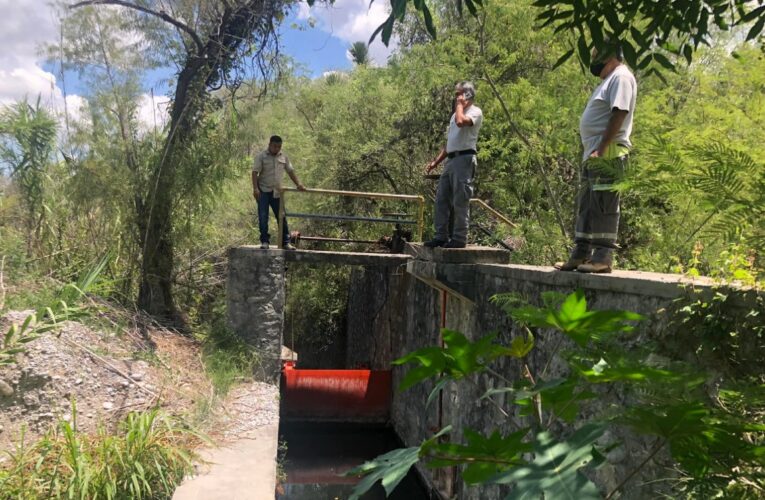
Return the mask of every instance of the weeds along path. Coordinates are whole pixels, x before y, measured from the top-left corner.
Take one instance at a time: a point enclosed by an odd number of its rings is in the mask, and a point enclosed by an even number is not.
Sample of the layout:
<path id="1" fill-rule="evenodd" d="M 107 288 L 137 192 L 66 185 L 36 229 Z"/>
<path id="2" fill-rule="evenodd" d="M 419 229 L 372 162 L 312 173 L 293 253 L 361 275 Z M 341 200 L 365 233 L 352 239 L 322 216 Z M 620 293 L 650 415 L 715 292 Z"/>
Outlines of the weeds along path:
<path id="1" fill-rule="evenodd" d="M 211 392 L 202 364 L 198 342 L 162 329 L 148 327 L 139 334 L 138 329 L 109 320 L 105 329 L 92 327 L 76 322 L 66 322 L 57 334 L 46 334 L 27 345 L 27 352 L 18 355 L 18 363 L 0 368 L 0 450 L 9 450 L 21 439 L 23 429 L 25 442 L 33 443 L 61 419 L 72 422 L 72 401 L 76 406 L 76 431 L 93 434 L 101 425 L 110 430 L 130 412 L 159 407 L 171 414 L 196 414 L 195 410 Z M 11 311 L 0 319 L 0 332 L 12 322 L 21 322 L 32 311 Z"/>

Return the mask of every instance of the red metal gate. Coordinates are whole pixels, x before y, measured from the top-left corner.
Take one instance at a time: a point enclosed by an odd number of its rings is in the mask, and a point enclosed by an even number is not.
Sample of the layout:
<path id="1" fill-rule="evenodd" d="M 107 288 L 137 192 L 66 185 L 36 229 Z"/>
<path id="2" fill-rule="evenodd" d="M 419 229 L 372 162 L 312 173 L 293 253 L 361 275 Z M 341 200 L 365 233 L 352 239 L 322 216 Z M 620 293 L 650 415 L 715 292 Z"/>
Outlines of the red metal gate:
<path id="1" fill-rule="evenodd" d="M 281 378 L 281 417 L 289 419 L 364 422 L 387 422 L 389 418 L 392 389 L 392 378 L 390 370 L 374 370 L 354 369 L 344 370 L 296 369 L 293 362 L 285 361 Z"/>

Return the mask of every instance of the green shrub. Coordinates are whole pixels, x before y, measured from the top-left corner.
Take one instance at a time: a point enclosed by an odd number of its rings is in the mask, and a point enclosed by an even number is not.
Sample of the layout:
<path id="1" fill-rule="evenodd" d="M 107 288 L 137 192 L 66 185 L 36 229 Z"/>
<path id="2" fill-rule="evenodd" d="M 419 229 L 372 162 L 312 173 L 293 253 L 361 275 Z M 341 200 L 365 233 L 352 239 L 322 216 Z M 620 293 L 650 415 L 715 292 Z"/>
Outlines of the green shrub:
<path id="1" fill-rule="evenodd" d="M 120 425 L 118 434 L 111 435 L 102 427 L 96 435 L 90 436 L 76 432 L 76 411 L 73 411 L 72 422 L 63 420 L 37 443 L 27 447 L 23 440 L 15 451 L 9 453 L 11 465 L 0 472 L 0 497 L 22 499 L 43 498 L 88 499 L 105 498 L 156 499 L 171 498 L 174 491 L 185 475 L 193 471 L 194 453 L 188 450 L 200 439 L 200 435 L 174 418 L 154 409 L 145 412 L 129 414 Z"/>

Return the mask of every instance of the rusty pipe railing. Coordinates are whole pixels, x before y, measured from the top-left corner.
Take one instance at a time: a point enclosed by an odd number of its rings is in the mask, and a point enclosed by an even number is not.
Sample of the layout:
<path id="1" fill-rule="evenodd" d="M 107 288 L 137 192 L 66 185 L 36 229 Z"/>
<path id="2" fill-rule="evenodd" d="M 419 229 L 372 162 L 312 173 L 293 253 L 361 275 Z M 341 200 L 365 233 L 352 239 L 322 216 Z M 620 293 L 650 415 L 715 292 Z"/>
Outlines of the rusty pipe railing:
<path id="1" fill-rule="evenodd" d="M 278 248 L 283 248 L 284 240 L 283 236 L 284 226 L 284 220 L 286 216 L 285 205 L 285 193 L 289 192 L 311 194 L 342 196 L 372 199 L 380 199 L 401 200 L 418 203 L 418 216 L 416 221 L 417 227 L 417 240 L 422 242 L 424 221 L 424 207 L 425 201 L 424 196 L 383 193 L 346 191 L 312 188 L 301 190 L 290 187 L 282 187 L 280 191 L 281 199 L 279 207 L 278 227 L 279 243 Z M 409 221 L 389 219 L 379 219 L 370 218 L 364 219 L 368 222 L 390 222 L 411 223 L 415 221 Z M 349 216 L 330 216 L 328 215 L 321 218 L 343 220 Z"/>
<path id="2" fill-rule="evenodd" d="M 513 228 L 518 228 L 517 224 L 513 223 L 511 220 L 495 209 L 482 200 L 477 198 L 471 198 L 470 202 L 479 205 L 491 213 L 497 218 L 509 226 Z"/>

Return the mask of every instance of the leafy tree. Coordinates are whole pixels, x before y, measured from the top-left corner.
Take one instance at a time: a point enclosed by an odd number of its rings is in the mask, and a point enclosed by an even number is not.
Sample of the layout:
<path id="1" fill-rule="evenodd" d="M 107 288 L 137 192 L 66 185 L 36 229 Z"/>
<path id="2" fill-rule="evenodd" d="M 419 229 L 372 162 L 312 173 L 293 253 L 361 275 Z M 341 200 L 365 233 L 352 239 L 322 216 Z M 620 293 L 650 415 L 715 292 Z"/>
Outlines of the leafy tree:
<path id="1" fill-rule="evenodd" d="M 559 64 L 577 53 L 583 65 L 589 64 L 591 47 L 602 47 L 606 36 L 615 36 L 624 42 L 625 58 L 632 67 L 643 69 L 655 62 L 667 69 L 674 69 L 674 64 L 665 54 L 683 57 L 690 63 L 694 52 L 701 45 L 708 45 L 715 30 L 725 31 L 751 23 L 746 40 L 759 39 L 765 25 L 765 5 L 762 0 L 690 0 L 669 3 L 651 0 L 626 0 L 610 2 L 558 0 L 537 0 L 532 4 L 541 10 L 536 19 L 542 27 L 551 26 L 558 32 L 568 33 L 573 39 L 572 47 L 559 58 Z M 385 44 L 389 43 L 395 23 L 404 21 L 410 0 L 390 0 L 391 13 L 384 23 L 372 34 L 371 41 L 379 34 Z M 414 0 L 414 9 L 422 13 L 427 31 L 435 38 L 437 30 L 428 3 Z M 461 16 L 464 7 L 476 18 L 484 0 L 456 0 L 456 7 Z"/>
<path id="2" fill-rule="evenodd" d="M 6 107 L 0 115 L 0 162 L 5 165 L 21 192 L 26 212 L 26 228 L 28 232 L 28 240 L 27 253 L 29 257 L 33 243 L 39 239 L 43 221 L 46 215 L 46 210 L 43 202 L 47 177 L 51 164 L 55 143 L 57 127 L 55 119 L 41 106 L 39 97 L 34 107 L 26 99 Z"/>
<path id="3" fill-rule="evenodd" d="M 136 270 L 140 264 L 140 238 L 138 225 L 147 196 L 149 170 L 146 166 L 157 150 L 160 130 L 141 131 L 137 116 L 142 93 L 142 80 L 146 72 L 159 64 L 135 19 L 115 9 L 98 9 L 91 7 L 70 11 L 63 5 L 59 5 L 61 35 L 59 43 L 47 47 L 48 58 L 61 64 L 62 70 L 76 72 L 86 88 L 84 97 L 88 100 L 79 120 L 67 119 L 65 141 L 62 145 L 66 167 L 60 176 L 64 181 L 56 188 L 66 195 L 59 202 L 58 211 L 64 221 L 59 226 L 58 240 L 70 247 L 79 247 L 82 241 L 93 242 L 109 241 L 117 255 L 115 261 L 123 264 L 120 269 L 112 269 L 119 278 L 122 297 L 129 301 L 133 299 Z M 85 263 L 95 258 L 103 249 L 97 249 L 91 254 L 83 247 L 76 254 Z"/>
<path id="4" fill-rule="evenodd" d="M 274 26 L 283 16 L 288 2 L 265 3 L 255 0 L 238 0 L 231 2 L 204 2 L 200 4 L 178 0 L 170 6 L 152 6 L 120 0 L 87 0 L 74 4 L 72 8 L 100 5 L 116 5 L 135 11 L 148 30 L 174 50 L 171 54 L 180 67 L 173 93 L 168 132 L 161 152 L 153 162 L 148 179 L 149 190 L 145 200 L 138 208 L 141 255 L 141 281 L 137 304 L 148 313 L 180 326 L 186 323 L 178 312 L 173 294 L 172 283 L 175 255 L 173 233 L 174 207 L 179 194 L 178 177 L 189 150 L 202 130 L 206 118 L 215 102 L 212 92 L 224 86 L 234 89 L 239 86 L 250 63 L 266 77 L 271 73 L 269 48 L 274 39 Z M 166 25 L 149 29 L 156 20 L 162 20 Z M 164 28 L 171 27 L 178 31 L 170 31 Z"/>
<path id="5" fill-rule="evenodd" d="M 349 50 L 349 54 L 351 55 L 353 63 L 359 66 L 368 65 L 371 61 L 369 54 L 368 45 L 362 41 L 358 41 L 353 43 Z"/>

